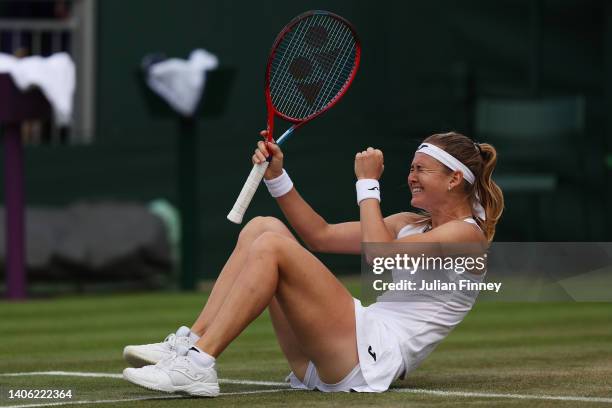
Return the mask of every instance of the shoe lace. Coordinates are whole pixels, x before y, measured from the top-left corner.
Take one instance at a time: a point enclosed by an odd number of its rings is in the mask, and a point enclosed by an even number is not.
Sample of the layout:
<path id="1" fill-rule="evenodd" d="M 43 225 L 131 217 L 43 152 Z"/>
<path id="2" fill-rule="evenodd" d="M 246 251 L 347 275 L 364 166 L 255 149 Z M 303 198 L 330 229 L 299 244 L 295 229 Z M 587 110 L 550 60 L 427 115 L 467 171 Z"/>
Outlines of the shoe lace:
<path id="1" fill-rule="evenodd" d="M 184 355 L 179 355 L 179 350 L 177 349 L 173 349 L 173 351 L 168 355 L 160 360 L 160 361 L 155 365 L 160 367 L 164 366 L 168 366 L 179 361 L 186 361 L 187 357 Z"/>
<path id="2" fill-rule="evenodd" d="M 164 343 L 168 343 L 169 346 L 171 350 L 175 350 L 176 349 L 176 345 L 177 337 L 175 333 L 171 333 L 164 339 Z"/>

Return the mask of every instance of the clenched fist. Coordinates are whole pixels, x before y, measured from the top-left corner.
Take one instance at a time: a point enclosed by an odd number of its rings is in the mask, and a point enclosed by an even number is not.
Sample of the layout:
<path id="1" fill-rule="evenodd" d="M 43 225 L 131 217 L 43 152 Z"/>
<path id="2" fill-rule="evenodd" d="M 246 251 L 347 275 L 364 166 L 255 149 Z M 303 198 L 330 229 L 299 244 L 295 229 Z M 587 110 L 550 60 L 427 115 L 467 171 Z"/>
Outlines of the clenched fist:
<path id="1" fill-rule="evenodd" d="M 259 164 L 265 162 L 271 155 L 272 157 L 270 163 L 264 174 L 264 178 L 267 180 L 275 178 L 282 174 L 283 166 L 283 153 L 278 145 L 274 143 L 267 143 L 263 141 L 259 141 L 252 157 L 253 164 Z M 267 130 L 261 130 L 260 135 L 265 139 L 267 139 Z"/>
<path id="2" fill-rule="evenodd" d="M 374 179 L 378 180 L 381 176 L 384 170 L 384 161 L 383 154 L 381 150 L 368 147 L 367 150 L 357 153 L 355 157 L 355 172 L 357 179 Z"/>

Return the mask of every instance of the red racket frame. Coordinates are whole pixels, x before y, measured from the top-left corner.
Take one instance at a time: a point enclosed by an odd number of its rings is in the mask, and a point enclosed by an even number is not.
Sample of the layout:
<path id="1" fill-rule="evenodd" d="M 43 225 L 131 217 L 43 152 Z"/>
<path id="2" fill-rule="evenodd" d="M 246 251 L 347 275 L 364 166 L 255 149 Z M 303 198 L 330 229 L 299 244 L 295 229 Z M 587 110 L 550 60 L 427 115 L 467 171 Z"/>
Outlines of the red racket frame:
<path id="1" fill-rule="evenodd" d="M 342 17 L 330 12 L 318 10 L 313 10 L 301 14 L 288 23 L 278 35 L 273 44 L 270 52 L 266 68 L 265 77 L 265 94 L 267 109 L 267 142 L 273 142 L 274 116 L 278 116 L 283 119 L 294 124 L 293 129 L 297 129 L 307 122 L 322 114 L 336 104 L 344 95 L 352 83 L 355 77 L 359 67 L 361 55 L 361 43 L 356 31 L 351 23 Z M 355 40 L 356 46 L 355 63 L 347 81 L 343 87 L 326 107 L 303 119 L 298 119 L 287 116 L 276 110 L 271 101 L 270 86 L 270 76 L 271 66 L 279 44 L 290 30 L 297 24 L 304 19 L 313 15 L 327 15 L 340 21 L 346 25 L 351 31 Z"/>

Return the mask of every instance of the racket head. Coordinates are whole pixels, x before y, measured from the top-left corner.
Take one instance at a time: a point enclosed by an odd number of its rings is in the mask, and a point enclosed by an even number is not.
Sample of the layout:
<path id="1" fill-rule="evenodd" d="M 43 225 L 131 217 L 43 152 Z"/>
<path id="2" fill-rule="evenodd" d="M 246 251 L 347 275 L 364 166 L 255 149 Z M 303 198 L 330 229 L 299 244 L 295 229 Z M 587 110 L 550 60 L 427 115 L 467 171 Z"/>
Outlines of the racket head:
<path id="1" fill-rule="evenodd" d="M 345 19 L 333 13 L 319 10 L 313 10 L 301 14 L 288 23 L 275 39 L 269 55 L 265 78 L 265 92 L 268 111 L 268 136 L 271 141 L 274 114 L 298 126 L 316 117 L 337 103 L 346 92 L 355 78 L 361 58 L 361 43 L 353 26 Z"/>

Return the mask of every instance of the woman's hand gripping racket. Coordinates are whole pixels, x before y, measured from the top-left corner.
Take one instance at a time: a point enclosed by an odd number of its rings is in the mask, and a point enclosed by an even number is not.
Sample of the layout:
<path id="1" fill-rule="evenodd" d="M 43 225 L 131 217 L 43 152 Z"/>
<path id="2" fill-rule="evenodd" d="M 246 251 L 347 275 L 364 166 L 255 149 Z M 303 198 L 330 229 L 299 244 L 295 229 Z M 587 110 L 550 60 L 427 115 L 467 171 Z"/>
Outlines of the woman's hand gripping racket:
<path id="1" fill-rule="evenodd" d="M 273 143 L 274 116 L 278 116 L 294 124 L 275 142 L 280 145 L 298 128 L 333 106 L 346 92 L 355 77 L 360 61 L 361 46 L 355 31 L 349 22 L 341 17 L 327 11 L 309 11 L 293 19 L 278 35 L 272 47 L 268 61 L 265 79 L 265 94 L 267 106 L 267 143 Z M 241 223 L 245 212 L 264 175 L 269 163 L 265 162 L 254 166 L 232 209 L 226 218 L 235 223 Z"/>

